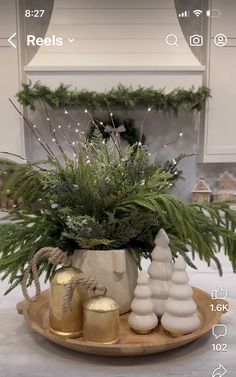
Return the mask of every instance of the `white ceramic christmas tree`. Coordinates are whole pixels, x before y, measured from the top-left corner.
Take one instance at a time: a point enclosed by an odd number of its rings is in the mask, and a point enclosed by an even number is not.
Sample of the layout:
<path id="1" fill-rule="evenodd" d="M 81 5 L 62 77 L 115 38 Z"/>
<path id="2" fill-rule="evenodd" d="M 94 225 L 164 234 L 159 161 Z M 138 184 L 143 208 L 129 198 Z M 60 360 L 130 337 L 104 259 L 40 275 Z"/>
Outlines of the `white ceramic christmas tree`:
<path id="1" fill-rule="evenodd" d="M 158 320 L 154 312 L 154 308 L 151 296 L 151 288 L 149 284 L 149 280 L 145 272 L 141 271 L 138 276 L 137 283 L 134 293 L 135 298 L 132 302 L 131 307 L 132 312 L 130 314 L 128 318 L 128 322 L 131 329 L 140 334 L 146 334 L 151 332 L 158 324 Z"/>
<path id="2" fill-rule="evenodd" d="M 172 255 L 171 251 L 169 247 L 169 239 L 163 228 L 158 233 L 155 239 L 155 247 L 152 253 L 152 261 L 149 267 L 148 272 L 150 277 L 150 281 L 152 292 L 152 297 L 154 305 L 154 310 L 157 316 L 160 317 L 163 315 L 165 309 L 165 305 L 169 296 L 169 291 L 173 270 Z"/>
<path id="3" fill-rule="evenodd" d="M 164 313 L 161 320 L 162 325 L 164 329 L 168 331 L 174 335 L 181 335 L 190 333 L 196 330 L 200 327 L 201 322 L 197 311 L 197 307 L 192 297 L 193 293 L 192 289 L 188 283 L 189 279 L 187 272 L 185 271 L 187 266 L 182 256 L 179 256 L 176 260 L 174 267 L 174 272 L 172 278 L 172 284 L 169 293 L 169 297 L 166 304 Z"/>

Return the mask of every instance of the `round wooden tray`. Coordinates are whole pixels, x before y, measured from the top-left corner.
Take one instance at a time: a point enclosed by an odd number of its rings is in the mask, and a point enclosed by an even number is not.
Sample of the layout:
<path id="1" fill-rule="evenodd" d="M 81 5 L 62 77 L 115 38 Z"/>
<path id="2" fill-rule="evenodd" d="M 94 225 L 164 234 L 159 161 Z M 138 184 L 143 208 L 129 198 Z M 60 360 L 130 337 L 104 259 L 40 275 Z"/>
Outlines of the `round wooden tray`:
<path id="1" fill-rule="evenodd" d="M 85 353 L 110 356 L 132 356 L 154 354 L 178 348 L 191 342 L 210 331 L 213 325 L 219 322 L 222 314 L 221 312 L 212 312 L 210 308 L 210 304 L 217 304 L 223 300 L 212 300 L 208 294 L 197 288 L 193 288 L 194 292 L 194 298 L 198 306 L 198 310 L 202 320 L 202 327 L 193 333 L 175 338 L 169 335 L 160 325 L 151 333 L 147 335 L 139 335 L 130 330 L 128 325 L 127 318 L 128 314 L 120 315 L 120 334 L 119 343 L 110 345 L 105 345 L 97 343 L 86 343 L 82 337 L 75 339 L 64 338 L 60 336 L 52 334 L 49 330 L 48 291 L 44 291 L 41 295 L 39 300 L 35 303 L 29 303 L 24 301 L 16 305 L 18 313 L 23 315 L 30 327 L 40 334 L 53 342 L 70 349 Z"/>

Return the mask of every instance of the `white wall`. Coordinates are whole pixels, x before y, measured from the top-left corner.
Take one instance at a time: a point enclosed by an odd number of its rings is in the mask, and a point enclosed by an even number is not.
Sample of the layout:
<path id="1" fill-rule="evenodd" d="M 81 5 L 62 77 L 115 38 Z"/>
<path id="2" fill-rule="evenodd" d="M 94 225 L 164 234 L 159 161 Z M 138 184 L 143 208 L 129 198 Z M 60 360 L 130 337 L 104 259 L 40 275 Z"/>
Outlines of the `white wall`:
<path id="1" fill-rule="evenodd" d="M 17 49 L 11 47 L 7 40 L 14 32 L 17 32 L 17 28 L 16 5 L 14 0 L 0 0 L 0 108 L 1 106 L 0 115 L 0 151 L 6 151 L 22 155 L 24 155 L 23 128 L 20 118 L 9 102 L 8 98 L 15 100 L 15 95 L 19 90 L 20 87 L 19 82 L 19 66 L 18 53 Z M 17 43 L 16 38 L 13 43 Z"/>

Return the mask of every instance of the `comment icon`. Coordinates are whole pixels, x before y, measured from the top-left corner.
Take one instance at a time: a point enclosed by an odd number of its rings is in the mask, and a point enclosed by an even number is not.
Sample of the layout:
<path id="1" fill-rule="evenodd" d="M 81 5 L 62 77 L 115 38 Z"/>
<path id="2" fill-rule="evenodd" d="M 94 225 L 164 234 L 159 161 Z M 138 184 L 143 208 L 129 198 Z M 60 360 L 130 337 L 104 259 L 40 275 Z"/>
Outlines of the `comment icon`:
<path id="1" fill-rule="evenodd" d="M 216 339 L 218 339 L 227 335 L 227 327 L 223 324 L 217 324 L 212 327 L 212 333 Z"/>

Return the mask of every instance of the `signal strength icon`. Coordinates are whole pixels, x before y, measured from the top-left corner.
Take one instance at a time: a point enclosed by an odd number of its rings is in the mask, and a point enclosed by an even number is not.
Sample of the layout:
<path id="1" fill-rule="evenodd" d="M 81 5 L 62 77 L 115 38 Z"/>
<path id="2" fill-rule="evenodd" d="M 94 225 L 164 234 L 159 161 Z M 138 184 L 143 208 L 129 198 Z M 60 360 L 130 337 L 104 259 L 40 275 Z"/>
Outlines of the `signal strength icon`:
<path id="1" fill-rule="evenodd" d="M 197 9 L 193 11 L 193 14 L 197 17 L 198 17 L 204 12 L 201 10 Z"/>
<path id="2" fill-rule="evenodd" d="M 178 16 L 180 18 L 185 18 L 189 17 L 189 11 L 186 10 L 186 11 L 179 13 Z"/>

